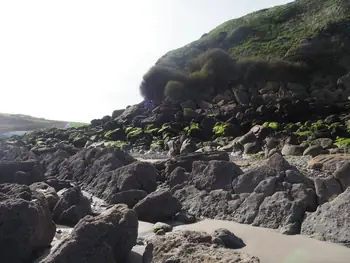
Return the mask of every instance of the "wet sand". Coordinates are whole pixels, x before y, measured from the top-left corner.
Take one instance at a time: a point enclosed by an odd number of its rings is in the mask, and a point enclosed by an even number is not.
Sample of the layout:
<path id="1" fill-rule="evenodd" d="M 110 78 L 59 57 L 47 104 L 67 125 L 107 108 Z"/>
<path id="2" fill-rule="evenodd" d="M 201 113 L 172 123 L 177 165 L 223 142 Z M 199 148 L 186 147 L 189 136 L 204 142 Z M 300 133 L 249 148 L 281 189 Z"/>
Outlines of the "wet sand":
<path id="1" fill-rule="evenodd" d="M 238 249 L 259 258 L 261 263 L 350 263 L 350 249 L 343 246 L 317 240 L 300 235 L 289 236 L 278 233 L 272 230 L 228 221 L 212 220 L 205 220 L 194 224 L 175 227 L 174 231 L 183 230 L 187 230 L 202 231 L 210 233 L 219 228 L 227 228 L 241 238 L 246 244 L 246 248 Z"/>

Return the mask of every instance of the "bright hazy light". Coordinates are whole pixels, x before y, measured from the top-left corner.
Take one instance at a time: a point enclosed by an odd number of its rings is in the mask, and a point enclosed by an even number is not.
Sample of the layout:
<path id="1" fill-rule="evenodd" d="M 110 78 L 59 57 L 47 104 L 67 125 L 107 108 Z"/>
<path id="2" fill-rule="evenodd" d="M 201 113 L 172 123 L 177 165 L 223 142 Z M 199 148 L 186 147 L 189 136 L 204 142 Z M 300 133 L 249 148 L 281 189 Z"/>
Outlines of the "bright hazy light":
<path id="1" fill-rule="evenodd" d="M 255 10 L 289 2 L 285 0 L 252 0 L 248 1 L 224 0 L 140 0 L 136 1 L 102 0 L 98 1 L 80 0 L 2 0 L 0 6 L 0 112 L 25 114 L 59 120 L 80 121 L 89 121 L 94 118 L 99 118 L 125 106 L 137 103 L 141 100 L 138 88 L 142 76 L 155 62 L 158 58 L 168 51 L 191 42 L 223 22 Z"/>

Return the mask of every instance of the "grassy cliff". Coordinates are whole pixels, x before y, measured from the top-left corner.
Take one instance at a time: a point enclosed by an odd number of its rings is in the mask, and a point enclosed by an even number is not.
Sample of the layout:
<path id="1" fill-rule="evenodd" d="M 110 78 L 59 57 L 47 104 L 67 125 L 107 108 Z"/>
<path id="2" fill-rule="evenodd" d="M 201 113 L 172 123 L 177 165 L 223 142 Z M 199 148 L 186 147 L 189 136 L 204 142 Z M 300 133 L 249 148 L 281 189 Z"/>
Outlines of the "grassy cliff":
<path id="1" fill-rule="evenodd" d="M 297 0 L 288 4 L 258 11 L 237 19 L 230 20 L 219 26 L 198 40 L 191 43 L 183 47 L 169 52 L 156 63 L 165 66 L 182 69 L 187 67 L 188 62 L 203 52 L 211 48 L 220 48 L 228 52 L 233 58 L 238 59 L 250 57 L 269 58 L 280 58 L 293 59 L 294 51 L 301 47 L 307 40 L 319 37 L 332 30 L 342 31 L 341 34 L 349 34 L 350 28 L 350 1 L 346 0 Z M 333 35 L 336 32 L 329 32 Z"/>

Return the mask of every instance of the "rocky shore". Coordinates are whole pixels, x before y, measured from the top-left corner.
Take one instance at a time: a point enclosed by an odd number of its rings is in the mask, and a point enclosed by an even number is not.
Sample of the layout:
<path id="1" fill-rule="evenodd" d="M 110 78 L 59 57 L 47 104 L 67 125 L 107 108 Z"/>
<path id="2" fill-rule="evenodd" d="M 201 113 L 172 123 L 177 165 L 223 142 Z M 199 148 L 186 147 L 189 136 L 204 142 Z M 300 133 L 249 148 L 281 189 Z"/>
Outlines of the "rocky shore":
<path id="1" fill-rule="evenodd" d="M 350 42 L 350 4 L 344 0 L 298 0 L 286 5 L 263 10 L 225 23 L 194 42 L 164 55 L 143 77 L 140 88 L 144 101 L 94 120 L 88 125 L 76 128 L 39 130 L 23 135 L 0 140 L 0 262 L 17 263 L 175 263 L 199 262 L 256 263 L 298 262 L 303 263 L 348 263 L 350 258 Z"/>
<path id="2" fill-rule="evenodd" d="M 1 241 L 4 253 L 0 256 L 0 262 L 128 262 L 130 256 L 134 254 L 134 262 L 167 262 L 172 259 L 181 262 L 260 262 L 281 262 L 282 255 L 267 255 L 255 248 L 256 239 L 275 244 L 281 242 L 290 247 L 283 255 L 289 257 L 293 252 L 293 237 L 285 238 L 277 232 L 287 235 L 303 235 L 340 245 L 324 244 L 325 250 L 339 251 L 340 255 L 327 262 L 345 262 L 343 258 L 350 255 L 349 211 L 350 188 L 348 155 L 331 155 L 312 157 L 284 157 L 277 152 L 267 159 L 261 156 L 240 157 L 221 151 L 182 154 L 176 157 L 154 156 L 159 159 L 148 159 L 146 154 L 140 162 L 140 155 L 133 156 L 116 148 L 91 148 L 87 149 L 61 144 L 55 147 L 47 147 L 37 151 L 20 144 L 23 140 L 1 141 L 0 181 Z M 300 243 L 315 248 L 323 244 L 300 236 Z M 318 258 L 308 253 L 298 262 L 307 262 L 308 257 Z M 264 235 L 260 227 L 273 230 Z M 170 222 L 173 226 L 157 222 Z M 72 227 L 62 229 L 61 224 Z M 205 219 L 215 219 L 212 224 Z M 335 157 L 337 165 L 332 168 Z M 243 234 L 241 229 L 246 229 L 247 234 Z"/>

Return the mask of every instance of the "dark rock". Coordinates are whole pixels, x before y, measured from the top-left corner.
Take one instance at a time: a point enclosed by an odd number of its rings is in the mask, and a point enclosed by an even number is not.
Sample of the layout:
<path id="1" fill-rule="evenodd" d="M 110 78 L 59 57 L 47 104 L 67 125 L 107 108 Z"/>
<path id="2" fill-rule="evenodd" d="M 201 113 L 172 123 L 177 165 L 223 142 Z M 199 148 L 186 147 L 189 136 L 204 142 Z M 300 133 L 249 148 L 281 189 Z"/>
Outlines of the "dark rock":
<path id="1" fill-rule="evenodd" d="M 311 236 L 325 241 L 329 241 L 343 245 L 350 248 L 350 202 L 349 204 L 350 196 L 350 187 L 345 192 L 339 195 L 331 202 L 327 202 L 317 208 L 316 212 L 312 213 L 308 213 L 305 219 L 302 224 L 301 233 L 305 235 L 311 235 Z"/>
<path id="2" fill-rule="evenodd" d="M 225 246 L 225 247 L 233 249 L 237 249 L 245 247 L 245 245 L 241 238 L 238 237 L 234 234 L 228 230 L 226 229 L 221 228 L 214 231 L 212 234 L 213 237 L 221 239 Z"/>
<path id="3" fill-rule="evenodd" d="M 255 141 L 255 142 L 246 143 L 244 146 L 244 153 L 247 154 L 253 154 L 258 153 L 261 149 L 261 143 L 259 141 Z"/>
<path id="4" fill-rule="evenodd" d="M 341 186 L 338 180 L 336 179 L 331 175 L 325 178 L 317 178 L 315 179 L 315 183 L 316 193 L 318 197 L 318 204 L 322 204 L 326 202 L 331 201 L 339 195 L 342 191 Z"/>
<path id="5" fill-rule="evenodd" d="M 192 139 L 186 139 L 182 144 L 181 148 L 180 149 L 180 154 L 187 154 L 195 152 L 197 149 L 197 147 L 195 143 Z"/>
<path id="6" fill-rule="evenodd" d="M 192 165 L 194 161 L 203 161 L 218 160 L 229 161 L 229 156 L 227 152 L 206 152 L 202 153 L 193 153 L 186 155 L 182 155 L 177 157 L 173 159 L 168 160 L 165 165 L 165 173 L 169 175 L 175 168 L 179 166 L 183 168 L 188 172 L 192 172 Z"/>
<path id="7" fill-rule="evenodd" d="M 29 201 L 31 201 L 32 197 L 32 192 L 30 188 L 29 187 L 25 185 L 13 184 L 0 184 L 0 193 L 6 196 L 7 197 L 3 199 L 23 199 Z"/>
<path id="8" fill-rule="evenodd" d="M 140 201 L 134 206 L 134 210 L 135 210 L 140 220 L 142 220 L 155 223 L 155 222 L 162 221 L 170 220 L 175 214 L 181 210 L 181 204 L 176 198 L 172 196 L 170 192 L 165 190 L 159 190 L 152 193 Z"/>
<path id="9" fill-rule="evenodd" d="M 282 149 L 282 155 L 288 156 L 290 155 L 295 156 L 299 156 L 303 155 L 304 149 L 304 147 L 297 145 L 285 144 L 283 148 Z"/>
<path id="10" fill-rule="evenodd" d="M 111 195 L 107 200 L 108 202 L 112 204 L 118 204 L 120 203 L 125 204 L 130 208 L 134 207 L 139 201 L 146 197 L 148 193 L 146 191 L 140 190 L 126 190 L 128 191 L 124 191 Z"/>
<path id="11" fill-rule="evenodd" d="M 320 139 L 316 139 L 312 142 L 314 143 L 312 144 L 319 145 L 324 149 L 328 149 L 332 147 L 333 147 L 333 140 L 330 138 L 318 138 Z"/>
<path id="12" fill-rule="evenodd" d="M 336 170 L 334 174 L 334 178 L 336 178 L 344 190 L 350 187 L 350 162 L 346 162 L 346 163 L 338 165 L 338 169 Z"/>
<path id="13" fill-rule="evenodd" d="M 105 180 L 100 184 L 101 190 L 105 187 L 105 188 L 101 196 L 108 201 L 112 201 L 115 195 L 116 194 L 122 191 L 135 190 L 142 190 L 148 193 L 152 192 L 156 189 L 157 171 L 152 164 L 144 162 L 134 162 L 134 163 L 121 167 L 117 169 L 106 174 Z"/>
<path id="14" fill-rule="evenodd" d="M 192 180 L 197 189 L 210 191 L 212 190 L 221 189 L 231 191 L 232 187 L 231 184 L 233 179 L 243 173 L 241 169 L 235 164 L 231 162 L 224 161 L 220 161 L 212 160 L 214 161 L 205 162 L 201 161 L 197 161 L 193 163 L 192 174 Z"/>
<path id="15" fill-rule="evenodd" d="M 125 110 L 126 109 L 121 109 L 117 110 L 114 110 L 111 117 L 112 119 L 113 120 L 120 116 Z"/>
<path id="16" fill-rule="evenodd" d="M 52 215 L 53 213 L 53 219 L 56 223 L 66 225 L 75 225 L 79 220 L 88 215 L 92 213 L 91 208 L 91 204 L 89 199 L 83 195 L 79 187 L 75 187 L 67 189 L 63 192 L 61 196 L 53 210 Z"/>
<path id="17" fill-rule="evenodd" d="M 303 153 L 304 156 L 310 155 L 310 156 L 314 157 L 322 153 L 323 151 L 323 150 L 322 146 L 318 145 L 315 145 L 311 146 L 305 149 L 305 151 Z"/>
<path id="18" fill-rule="evenodd" d="M 194 215 L 192 215 L 189 213 L 185 211 L 180 211 L 180 212 L 176 214 L 173 218 L 175 221 L 180 222 L 184 224 L 191 224 L 196 222 L 196 219 Z"/>
<path id="19" fill-rule="evenodd" d="M 32 192 L 28 187 L 20 186 L 13 184 L 0 185 L 0 241 L 1 247 L 0 262 L 9 262 L 14 263 L 31 262 L 33 255 L 37 254 L 49 246 L 55 234 L 56 227 L 51 218 L 51 213 L 46 199 L 40 192 Z M 27 194 L 23 195 L 24 191 Z M 27 199 L 22 199 L 23 196 Z"/>
<path id="20" fill-rule="evenodd" d="M 46 184 L 54 188 L 56 192 L 57 192 L 63 189 L 67 189 L 73 187 L 73 186 L 70 181 L 66 180 L 60 180 L 56 178 L 52 177 L 51 178 L 47 178 L 45 181 Z"/>
<path id="21" fill-rule="evenodd" d="M 54 208 L 59 199 L 59 197 L 54 188 L 43 182 L 38 182 L 31 185 L 30 184 L 30 189 L 34 191 L 40 192 L 44 195 L 48 202 L 50 210 L 53 211 Z"/>
<path id="22" fill-rule="evenodd" d="M 253 225 L 276 229 L 280 228 L 282 225 L 282 232 L 286 234 L 296 234 L 300 232 L 300 219 L 304 217 L 305 210 L 304 206 L 300 202 L 295 202 L 285 193 L 281 192 L 277 192 L 273 195 L 265 198 L 261 204 L 258 212 L 254 220 Z"/>
<path id="23" fill-rule="evenodd" d="M 42 181 L 44 180 L 44 172 L 42 166 L 38 162 L 34 161 L 28 161 L 22 162 L 15 161 L 11 162 L 0 162 L 0 183 L 13 183 L 29 185 L 35 182 Z"/>
<path id="24" fill-rule="evenodd" d="M 181 145 L 179 140 L 169 140 L 167 144 L 169 149 L 168 156 L 176 156 L 180 154 Z"/>
<path id="25" fill-rule="evenodd" d="M 179 184 L 181 184 L 190 179 L 190 177 L 189 173 L 187 173 L 185 169 L 181 167 L 176 167 L 171 173 L 168 180 L 169 185 L 171 188 Z"/>
<path id="26" fill-rule="evenodd" d="M 125 205 L 115 205 L 99 215 L 94 217 L 88 216 L 81 220 L 74 228 L 70 236 L 62 241 L 58 246 L 54 248 L 48 256 L 39 263 L 66 263 L 70 262 L 79 263 L 108 263 L 123 262 L 127 259 L 132 248 L 136 244 L 138 224 L 136 213 L 132 210 L 128 209 Z"/>

